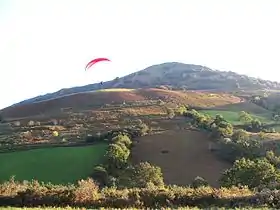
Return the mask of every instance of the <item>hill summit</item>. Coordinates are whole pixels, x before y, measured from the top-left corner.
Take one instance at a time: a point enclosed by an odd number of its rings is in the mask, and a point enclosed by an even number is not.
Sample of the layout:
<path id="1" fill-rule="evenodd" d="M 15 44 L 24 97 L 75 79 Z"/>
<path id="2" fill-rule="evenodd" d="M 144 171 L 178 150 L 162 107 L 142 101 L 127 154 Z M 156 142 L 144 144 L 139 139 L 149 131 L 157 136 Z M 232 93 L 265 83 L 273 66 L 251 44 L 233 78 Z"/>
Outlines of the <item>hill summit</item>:
<path id="1" fill-rule="evenodd" d="M 99 83 L 91 84 L 83 86 L 70 88 L 66 89 L 62 89 L 56 92 L 40 96 L 23 101 L 17 104 L 25 104 L 42 101 L 64 96 L 71 94 L 91 91 L 103 88 L 152 88 L 162 86 L 172 89 L 191 90 L 202 90 L 221 91 L 225 92 L 229 91 L 246 90 L 275 89 L 280 89 L 280 83 L 255 78 L 244 75 L 242 75 L 229 71 L 223 71 L 213 70 L 207 67 L 199 65 L 179 63 L 177 62 L 169 62 L 165 63 L 154 65 L 126 76 L 109 81 L 103 83 L 102 88 Z"/>

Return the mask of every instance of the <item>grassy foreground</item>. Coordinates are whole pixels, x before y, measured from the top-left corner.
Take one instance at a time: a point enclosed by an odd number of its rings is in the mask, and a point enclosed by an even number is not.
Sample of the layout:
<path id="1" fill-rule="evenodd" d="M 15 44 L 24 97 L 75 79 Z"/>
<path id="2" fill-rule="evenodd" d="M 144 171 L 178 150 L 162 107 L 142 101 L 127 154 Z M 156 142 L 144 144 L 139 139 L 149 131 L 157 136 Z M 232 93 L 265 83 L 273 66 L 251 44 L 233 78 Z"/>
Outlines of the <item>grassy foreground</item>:
<path id="1" fill-rule="evenodd" d="M 74 147 L 69 147 L 47 148 L 16 152 L 6 153 L 0 154 L 0 166 L 1 170 L 0 177 L 0 181 L 8 180 L 11 176 L 15 175 L 17 180 L 29 180 L 34 179 L 46 182 L 51 182 L 55 184 L 70 183 L 76 182 L 78 180 L 86 178 L 92 172 L 95 165 L 100 163 L 105 153 L 107 146 L 105 143 L 100 143 L 92 146 Z"/>
<path id="2" fill-rule="evenodd" d="M 60 210 L 64 209 L 69 210 L 83 210 L 87 208 L 73 208 L 69 207 L 61 208 L 51 208 L 53 207 L 47 208 L 19 208 L 9 207 L 1 208 L 0 206 L 0 210 L 33 210 L 38 210 L 42 209 L 47 210 Z M 258 210 L 265 210 L 270 208 L 235 208 L 235 210 L 247 209 Z M 200 210 L 200 208 L 194 207 L 189 207 L 191 208 L 186 207 L 184 208 L 178 208 L 181 210 Z M 225 210 L 228 208 L 224 208 L 212 207 L 207 209 L 220 210 Z M 128 210 L 135 210 L 138 208 L 125 208 Z M 170 210 L 173 208 L 160 208 L 163 209 Z M 107 208 L 101 208 L 100 209 L 104 210 Z M 231 210 L 233 209 L 229 209 L 227 210 Z"/>

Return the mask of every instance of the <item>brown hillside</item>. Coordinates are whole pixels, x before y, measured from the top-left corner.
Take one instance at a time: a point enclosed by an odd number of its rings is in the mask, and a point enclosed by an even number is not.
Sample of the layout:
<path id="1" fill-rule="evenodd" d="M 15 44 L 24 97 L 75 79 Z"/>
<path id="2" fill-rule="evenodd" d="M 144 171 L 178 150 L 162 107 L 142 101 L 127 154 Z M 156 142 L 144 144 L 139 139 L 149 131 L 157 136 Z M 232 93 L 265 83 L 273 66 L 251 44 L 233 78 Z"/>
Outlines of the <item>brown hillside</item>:
<path id="1" fill-rule="evenodd" d="M 213 107 L 225 105 L 230 104 L 240 103 L 242 100 L 238 97 L 236 97 L 230 94 L 222 93 L 213 93 L 197 91 L 175 91 L 152 88 L 149 88 L 151 89 L 141 89 L 141 95 L 145 95 L 146 97 L 156 99 L 156 98 L 163 99 L 166 101 L 170 100 L 179 103 L 183 103 L 199 107 Z"/>
<path id="2" fill-rule="evenodd" d="M 220 161 L 209 149 L 209 141 L 207 135 L 198 131 L 182 130 L 170 130 L 163 133 L 155 135 L 142 137 L 137 139 L 139 143 L 132 149 L 132 157 L 134 162 L 137 163 L 142 161 L 146 161 L 159 166 L 162 170 L 165 182 L 166 184 L 186 185 L 190 184 L 196 176 L 200 176 L 206 179 L 212 185 L 218 187 L 218 180 L 224 170 L 230 167 L 230 164 Z"/>
<path id="3" fill-rule="evenodd" d="M 8 118 L 21 118 L 43 114 L 48 114 L 54 112 L 61 112 L 61 108 L 71 108 L 76 111 L 92 109 L 99 107 L 106 104 L 129 102 L 148 100 L 156 100 L 160 99 L 164 101 L 172 101 L 172 102 L 188 104 L 195 106 L 208 107 L 212 107 L 219 106 L 236 103 L 240 102 L 240 98 L 227 94 L 216 94 L 197 92 L 190 91 L 188 92 L 173 91 L 160 89 L 150 88 L 152 89 L 140 89 L 121 91 L 123 90 L 109 91 L 103 90 L 105 91 L 88 92 L 70 95 L 50 100 L 35 103 L 31 104 L 19 105 L 3 109 L 2 112 L 3 117 Z"/>

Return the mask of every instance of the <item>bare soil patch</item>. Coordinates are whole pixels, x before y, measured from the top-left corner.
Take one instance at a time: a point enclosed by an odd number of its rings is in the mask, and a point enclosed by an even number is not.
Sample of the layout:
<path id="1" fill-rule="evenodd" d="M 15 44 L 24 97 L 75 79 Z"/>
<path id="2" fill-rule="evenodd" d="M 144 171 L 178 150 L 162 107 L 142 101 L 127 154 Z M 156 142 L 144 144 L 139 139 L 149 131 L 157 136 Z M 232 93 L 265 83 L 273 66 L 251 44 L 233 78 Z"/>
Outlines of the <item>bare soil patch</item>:
<path id="1" fill-rule="evenodd" d="M 162 133 L 149 136 L 145 136 L 137 139 L 138 143 L 132 148 L 132 156 L 133 162 L 137 163 L 141 161 L 147 161 L 161 167 L 166 184 L 186 185 L 191 183 L 197 175 L 206 179 L 212 186 L 219 186 L 218 180 L 224 170 L 230 167 L 231 165 L 218 159 L 209 149 L 209 142 L 207 139 L 207 134 L 196 131 L 186 130 L 170 130 Z"/>

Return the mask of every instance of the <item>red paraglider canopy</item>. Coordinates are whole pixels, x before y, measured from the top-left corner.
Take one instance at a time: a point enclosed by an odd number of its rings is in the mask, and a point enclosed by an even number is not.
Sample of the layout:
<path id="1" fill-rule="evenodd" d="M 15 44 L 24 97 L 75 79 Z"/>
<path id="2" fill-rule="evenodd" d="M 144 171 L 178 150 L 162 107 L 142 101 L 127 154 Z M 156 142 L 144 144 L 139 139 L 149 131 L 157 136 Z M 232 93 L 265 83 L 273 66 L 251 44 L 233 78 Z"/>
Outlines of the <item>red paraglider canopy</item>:
<path id="1" fill-rule="evenodd" d="M 85 70 L 86 70 L 95 64 L 102 61 L 112 61 L 107 58 L 97 58 L 92 60 L 86 65 Z"/>

